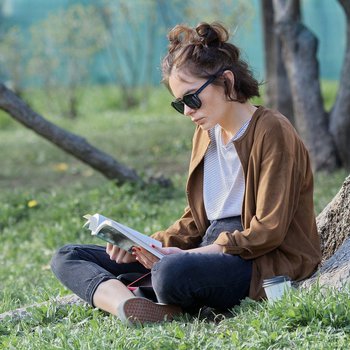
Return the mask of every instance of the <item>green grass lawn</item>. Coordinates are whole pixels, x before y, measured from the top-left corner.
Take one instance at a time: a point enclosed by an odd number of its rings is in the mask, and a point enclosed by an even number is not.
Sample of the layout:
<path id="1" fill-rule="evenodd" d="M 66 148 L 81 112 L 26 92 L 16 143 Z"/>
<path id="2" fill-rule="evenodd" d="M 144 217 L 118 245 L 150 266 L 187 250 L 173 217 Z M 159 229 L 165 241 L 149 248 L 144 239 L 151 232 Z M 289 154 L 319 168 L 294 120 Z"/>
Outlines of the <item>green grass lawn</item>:
<path id="1" fill-rule="evenodd" d="M 33 93 L 27 97 L 38 111 L 57 124 L 88 139 L 92 143 L 134 169 L 144 178 L 161 174 L 171 179 L 174 185 L 168 189 L 152 185 L 145 187 L 127 184 L 119 188 L 86 166 L 20 125 L 4 114 L 0 114 L 0 231 L 1 235 L 0 262 L 0 313 L 30 304 L 50 301 L 47 305 L 34 308 L 31 316 L 20 321 L 6 319 L 0 323 L 0 349 L 173 349 L 268 349 L 347 349 L 350 342 L 350 292 L 321 291 L 316 287 L 309 291 L 297 292 L 272 305 L 266 302 L 256 303 L 248 299 L 232 311 L 233 317 L 217 322 L 206 322 L 197 317 L 184 316 L 172 323 L 128 329 L 115 318 L 85 306 L 59 307 L 54 298 L 70 293 L 53 276 L 49 267 L 50 259 L 56 249 L 66 243 L 99 243 L 82 228 L 84 214 L 100 212 L 148 234 L 166 227 L 180 216 L 185 205 L 184 189 L 193 129 L 191 122 L 168 107 L 171 97 L 163 90 L 156 90 L 151 93 L 149 106 L 128 111 L 116 111 L 113 104 L 114 89 L 92 89 L 85 96 L 78 120 L 63 119 L 50 112 L 42 96 Z M 339 189 L 347 174 L 343 169 L 333 174 L 315 174 L 315 203 L 318 214 Z"/>

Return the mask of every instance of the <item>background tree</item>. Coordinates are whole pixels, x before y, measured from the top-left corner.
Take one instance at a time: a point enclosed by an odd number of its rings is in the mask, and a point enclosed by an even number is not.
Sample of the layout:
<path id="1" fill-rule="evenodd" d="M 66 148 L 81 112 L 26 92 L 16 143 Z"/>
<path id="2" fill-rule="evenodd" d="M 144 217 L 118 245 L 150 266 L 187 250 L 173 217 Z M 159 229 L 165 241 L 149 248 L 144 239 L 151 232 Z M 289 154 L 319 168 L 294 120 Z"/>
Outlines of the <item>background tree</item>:
<path id="1" fill-rule="evenodd" d="M 148 88 L 142 89 L 142 94 L 138 93 L 138 88 L 152 83 L 152 76 L 155 71 L 154 58 L 155 47 L 158 36 L 156 35 L 157 15 L 156 2 L 152 0 L 141 1 L 139 0 L 127 2 L 123 1 L 100 0 L 97 6 L 99 16 L 104 27 L 103 40 L 105 50 L 107 54 L 104 59 L 104 63 L 110 77 L 110 81 L 114 82 L 121 90 L 121 108 L 127 108 L 137 106 L 141 102 L 146 102 L 148 98 Z"/>
<path id="2" fill-rule="evenodd" d="M 32 46 L 36 49 L 31 51 L 31 58 L 28 66 L 30 76 L 43 86 L 48 95 L 50 103 L 61 101 L 61 105 L 60 112 L 72 118 L 78 116 L 78 110 L 79 100 L 83 92 L 82 87 L 88 85 L 90 78 L 90 70 L 95 54 L 102 49 L 103 24 L 96 15 L 96 11 L 93 6 L 73 5 L 66 10 L 62 10 L 50 15 L 44 20 L 37 23 L 31 28 L 31 40 Z"/>
<path id="3" fill-rule="evenodd" d="M 346 0 L 338 0 L 344 11 L 346 18 L 346 33 L 347 41 L 343 65 L 340 77 L 339 89 L 335 103 L 330 113 L 329 120 L 329 127 L 337 148 L 338 153 L 343 165 L 348 169 L 350 169 L 350 83 L 349 79 L 350 69 L 350 1 Z"/>
<path id="4" fill-rule="evenodd" d="M 272 0 L 261 0 L 262 28 L 263 28 L 264 44 L 265 74 L 265 87 L 264 102 L 268 107 L 279 110 L 283 114 L 294 124 L 294 117 L 292 97 L 287 74 L 282 57 L 281 43 L 273 25 L 274 19 L 274 12 Z M 295 4 L 296 8 L 294 12 L 296 16 L 300 17 L 300 2 L 296 0 Z"/>
<path id="5" fill-rule="evenodd" d="M 16 94 L 21 95 L 24 89 L 24 82 L 26 75 L 26 60 L 28 52 L 25 48 L 23 34 L 18 27 L 12 27 L 5 32 L 1 35 L 0 46 L 0 75 L 6 79 L 7 84 Z"/>
<path id="6" fill-rule="evenodd" d="M 230 0 L 220 0 L 203 2 L 199 8 L 197 0 L 188 0 L 185 9 L 185 22 L 189 22 L 190 24 L 195 25 L 202 21 L 210 22 L 219 21 L 229 28 L 233 32 L 230 34 L 234 34 L 236 30 L 244 28 L 248 29 L 254 9 L 253 4 L 243 0 L 238 0 L 233 2 Z M 235 41 L 234 35 L 230 38 Z M 183 18 L 180 22 L 184 22 Z"/>
<path id="7" fill-rule="evenodd" d="M 314 34 L 300 22 L 300 16 L 296 12 L 298 8 L 297 4 L 298 0 L 273 0 L 274 12 L 274 25 L 282 44 L 283 59 L 287 71 L 289 82 L 291 87 L 296 126 L 309 149 L 315 170 L 322 170 L 333 171 L 339 164 L 339 158 L 343 166 L 350 168 L 350 85 L 346 78 L 350 70 L 350 47 L 349 42 L 350 32 L 349 28 L 350 2 L 345 0 L 339 0 L 347 19 L 347 47 L 336 101 L 330 113 L 325 110 L 320 86 L 318 61 L 316 57 L 318 41 Z"/>
<path id="8" fill-rule="evenodd" d="M 194 25 L 201 21 L 206 21 L 210 22 L 219 18 L 223 22 L 229 24 L 234 29 L 248 18 L 252 10 L 252 6 L 241 0 L 232 5 L 231 1 L 223 0 L 203 2 L 199 8 L 197 1 L 191 0 L 185 2 L 178 0 L 169 1 L 159 0 L 137 0 L 128 2 L 124 1 L 100 0 L 98 4 L 98 10 L 106 30 L 104 40 L 108 56 L 103 60 L 110 76 L 110 80 L 115 82 L 121 89 L 122 101 L 125 108 L 147 103 L 149 87 L 154 82 L 154 76 L 159 75 L 160 57 L 155 57 L 154 53 L 159 45 L 166 42 L 166 32 L 176 24 L 185 22 Z M 142 91 L 138 93 L 140 86 Z"/>

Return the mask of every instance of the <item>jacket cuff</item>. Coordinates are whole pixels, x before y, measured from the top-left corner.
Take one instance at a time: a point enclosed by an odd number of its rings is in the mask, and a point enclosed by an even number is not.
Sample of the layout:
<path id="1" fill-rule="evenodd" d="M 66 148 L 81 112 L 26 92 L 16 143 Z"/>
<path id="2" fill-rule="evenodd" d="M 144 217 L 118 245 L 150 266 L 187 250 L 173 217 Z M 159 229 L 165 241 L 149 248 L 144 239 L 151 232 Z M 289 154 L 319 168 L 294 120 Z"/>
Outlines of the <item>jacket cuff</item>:
<path id="1" fill-rule="evenodd" d="M 236 245 L 236 242 L 234 238 L 234 233 L 233 233 L 225 231 L 221 233 L 220 233 L 218 237 L 214 242 L 214 244 L 217 244 L 223 247 L 223 253 L 234 255 L 238 255 L 242 253 L 244 250 Z"/>

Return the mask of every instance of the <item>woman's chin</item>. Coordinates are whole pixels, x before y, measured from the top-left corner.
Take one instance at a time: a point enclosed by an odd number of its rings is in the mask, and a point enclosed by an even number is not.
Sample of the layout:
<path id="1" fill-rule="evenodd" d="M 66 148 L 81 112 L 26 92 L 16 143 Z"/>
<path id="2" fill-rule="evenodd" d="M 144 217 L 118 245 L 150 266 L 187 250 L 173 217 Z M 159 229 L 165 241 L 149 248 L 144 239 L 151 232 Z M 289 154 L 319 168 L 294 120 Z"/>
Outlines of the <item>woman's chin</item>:
<path id="1" fill-rule="evenodd" d="M 201 128 L 202 130 L 207 131 L 214 127 L 216 125 L 212 125 L 209 123 L 201 123 L 203 124 L 198 124 Z"/>

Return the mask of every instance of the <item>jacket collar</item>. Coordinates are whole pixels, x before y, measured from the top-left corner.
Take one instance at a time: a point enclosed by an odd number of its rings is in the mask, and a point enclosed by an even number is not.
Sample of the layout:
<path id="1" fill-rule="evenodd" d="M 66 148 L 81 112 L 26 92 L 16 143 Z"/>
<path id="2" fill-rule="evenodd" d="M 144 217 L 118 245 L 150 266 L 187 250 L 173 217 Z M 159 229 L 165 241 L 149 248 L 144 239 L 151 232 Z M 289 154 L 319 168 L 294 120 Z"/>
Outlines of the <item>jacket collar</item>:
<path id="1" fill-rule="evenodd" d="M 203 130 L 199 127 L 197 127 L 193 139 L 193 150 L 192 152 L 190 166 L 189 171 L 189 175 L 193 174 L 192 173 L 199 164 L 203 159 L 208 147 L 210 143 L 210 141 L 209 132 Z"/>

